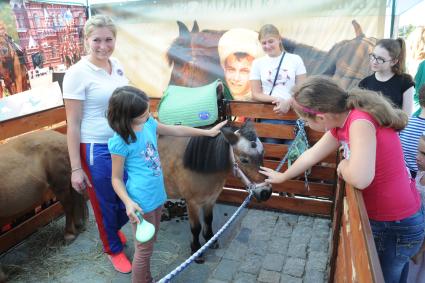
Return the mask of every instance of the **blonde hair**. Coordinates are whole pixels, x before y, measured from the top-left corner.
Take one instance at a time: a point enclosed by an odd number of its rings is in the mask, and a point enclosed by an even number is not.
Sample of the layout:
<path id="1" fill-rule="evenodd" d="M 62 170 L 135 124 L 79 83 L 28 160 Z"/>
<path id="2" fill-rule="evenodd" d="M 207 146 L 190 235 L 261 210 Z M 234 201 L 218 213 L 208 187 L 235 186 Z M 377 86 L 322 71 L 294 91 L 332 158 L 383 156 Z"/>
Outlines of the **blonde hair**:
<path id="1" fill-rule="evenodd" d="M 259 32 L 258 34 L 258 38 L 260 42 L 264 37 L 268 36 L 272 36 L 278 38 L 279 40 L 279 45 L 281 50 L 283 51 L 284 49 L 282 42 L 282 38 L 277 27 L 271 24 L 266 24 L 261 27 Z"/>
<path id="2" fill-rule="evenodd" d="M 92 34 L 95 29 L 100 28 L 108 28 L 116 39 L 117 29 L 115 24 L 109 16 L 103 15 L 98 14 L 98 15 L 93 16 L 85 23 L 84 28 L 84 35 L 85 39 L 86 39 Z"/>
<path id="3" fill-rule="evenodd" d="M 400 109 L 395 109 L 389 100 L 382 96 L 382 94 L 371 91 L 359 89 L 352 89 L 348 92 L 344 91 L 336 82 L 329 78 L 317 76 L 315 77 L 310 77 L 301 84 L 295 87 L 293 91 L 293 97 L 296 103 L 294 103 L 294 109 L 297 114 L 302 117 L 313 118 L 319 113 L 331 113 L 336 114 L 345 112 L 354 109 L 358 109 L 371 115 L 377 122 L 380 126 L 385 127 L 392 128 L 397 131 L 401 130 L 406 126 L 408 119 L 407 115 Z M 301 107 L 297 107 L 298 103 Z"/>

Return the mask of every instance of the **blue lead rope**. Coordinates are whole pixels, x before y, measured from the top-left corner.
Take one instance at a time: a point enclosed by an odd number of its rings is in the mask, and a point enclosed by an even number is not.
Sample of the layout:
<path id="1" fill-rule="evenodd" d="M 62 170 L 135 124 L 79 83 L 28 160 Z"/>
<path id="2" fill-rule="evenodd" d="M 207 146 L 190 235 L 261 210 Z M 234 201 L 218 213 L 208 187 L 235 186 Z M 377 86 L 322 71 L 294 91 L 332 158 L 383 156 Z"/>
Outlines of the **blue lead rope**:
<path id="1" fill-rule="evenodd" d="M 297 132 L 295 139 L 294 137 L 294 142 L 290 145 L 286 154 L 282 159 L 277 167 L 275 171 L 280 171 L 282 167 L 288 159 L 288 156 L 289 158 L 291 152 L 296 150 L 297 145 L 296 141 L 302 139 L 306 146 L 306 148 L 309 148 L 309 145 L 307 135 L 305 129 L 305 123 L 302 119 L 298 119 L 296 120 Z M 309 172 L 308 170 L 304 172 L 305 186 L 306 189 L 309 190 L 308 181 L 308 176 Z M 290 167 L 289 161 L 288 163 L 288 167 Z"/>
<path id="2" fill-rule="evenodd" d="M 158 281 L 159 283 L 163 283 L 170 282 L 172 278 L 173 278 L 178 274 L 181 272 L 188 266 L 209 247 L 212 243 L 218 239 L 218 238 L 229 226 L 246 206 L 248 204 L 252 197 L 253 193 L 254 192 L 250 191 L 249 194 L 241 205 L 237 210 L 231 217 L 213 237 L 206 243 L 196 252 L 179 266 L 172 271 L 167 275 Z"/>

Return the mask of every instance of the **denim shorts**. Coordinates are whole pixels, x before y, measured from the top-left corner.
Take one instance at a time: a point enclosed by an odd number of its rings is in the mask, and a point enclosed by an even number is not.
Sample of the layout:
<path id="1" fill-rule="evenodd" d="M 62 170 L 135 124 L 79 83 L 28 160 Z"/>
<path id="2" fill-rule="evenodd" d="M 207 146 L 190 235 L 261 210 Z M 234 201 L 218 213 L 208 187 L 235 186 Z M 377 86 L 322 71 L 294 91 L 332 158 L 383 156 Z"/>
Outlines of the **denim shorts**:
<path id="1" fill-rule="evenodd" d="M 410 258 L 418 252 L 424 239 L 425 234 L 424 211 L 423 205 L 414 215 L 398 221 L 380 221 L 370 220 L 370 223 L 372 230 L 376 247 L 384 277 L 385 282 L 406 282 L 407 278 L 409 262 Z"/>

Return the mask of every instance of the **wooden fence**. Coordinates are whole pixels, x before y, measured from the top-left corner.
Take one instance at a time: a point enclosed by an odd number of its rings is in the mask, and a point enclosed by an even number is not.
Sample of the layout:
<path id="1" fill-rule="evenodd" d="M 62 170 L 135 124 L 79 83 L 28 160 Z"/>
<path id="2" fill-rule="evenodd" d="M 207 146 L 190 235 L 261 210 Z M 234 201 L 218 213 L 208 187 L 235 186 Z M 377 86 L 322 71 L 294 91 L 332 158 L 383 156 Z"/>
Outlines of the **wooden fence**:
<path id="1" fill-rule="evenodd" d="M 329 283 L 351 283 L 358 282 L 385 283 L 382 272 L 373 237 L 361 191 L 354 188 L 340 179 L 335 192 L 335 200 L 332 219 L 332 232 L 331 251 Z"/>
<path id="2" fill-rule="evenodd" d="M 330 281 L 341 282 L 380 282 L 382 276 L 370 232 L 370 228 L 361 195 L 357 190 L 347 189 L 347 196 L 341 186 L 336 186 L 336 169 L 337 153 L 329 156 L 322 162 L 314 166 L 309 177 L 309 191 L 305 187 L 303 175 L 298 177 L 283 184 L 273 185 L 273 196 L 266 202 L 259 203 L 254 200 L 250 203 L 250 207 L 272 209 L 310 215 L 319 215 L 333 218 L 333 252 L 331 263 Z M 61 205 L 57 202 L 44 208 L 45 204 L 52 202 L 52 195 L 47 195 L 44 201 L 28 211 L 32 216 L 24 221 L 17 223 L 8 219 L 0 219 L 0 227 L 7 228 L 7 232 L 0 233 L 0 253 L 5 251 L 62 213 Z M 66 133 L 65 112 L 63 106 L 0 123 L 0 141 L 28 132 L 48 127 Z M 282 116 L 274 114 L 272 105 L 252 102 L 241 102 L 231 101 L 228 106 L 229 114 L 234 117 L 295 120 L 296 116 L 292 112 Z M 218 197 L 220 202 L 239 204 L 244 200 L 247 194 L 242 183 L 233 176 L 229 176 L 222 194 Z M 294 126 L 265 124 L 256 122 L 255 127 L 259 136 L 286 139 L 291 139 L 295 137 Z M 265 143 L 265 167 L 276 168 L 280 161 L 287 151 L 288 145 Z M 321 133 L 306 129 L 309 141 L 312 145 L 321 137 Z M 155 112 L 159 99 L 151 99 L 151 112 Z M 293 193 L 293 197 L 285 196 L 284 192 Z M 358 253 L 362 248 L 365 253 Z M 233 122 L 237 126 L 241 122 Z"/>

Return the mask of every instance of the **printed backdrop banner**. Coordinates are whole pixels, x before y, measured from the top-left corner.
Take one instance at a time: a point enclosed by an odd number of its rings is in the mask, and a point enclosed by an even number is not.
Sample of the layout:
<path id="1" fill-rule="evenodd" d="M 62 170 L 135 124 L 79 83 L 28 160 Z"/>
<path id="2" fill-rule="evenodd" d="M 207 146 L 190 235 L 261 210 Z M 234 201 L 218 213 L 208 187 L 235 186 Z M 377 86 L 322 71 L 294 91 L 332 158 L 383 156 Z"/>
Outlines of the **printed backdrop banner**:
<path id="1" fill-rule="evenodd" d="M 273 24 L 278 28 L 283 38 L 283 43 L 287 51 L 301 56 L 307 69 L 307 75 L 322 74 L 329 75 L 339 80 L 343 86 L 350 87 L 369 74 L 368 55 L 372 50 L 377 38 L 383 37 L 386 5 L 386 0 L 319 0 L 315 1 L 303 0 L 220 0 L 206 1 L 159 0 L 121 3 L 100 4 L 91 6 L 92 15 L 99 13 L 110 15 L 118 25 L 117 45 L 114 54 L 124 65 L 125 72 L 132 83 L 154 97 L 161 96 L 165 88 L 170 84 L 194 87 L 206 84 L 218 78 L 223 79 L 235 99 L 249 99 L 249 72 L 253 59 L 264 55 L 258 40 L 258 30 L 265 24 Z"/>

